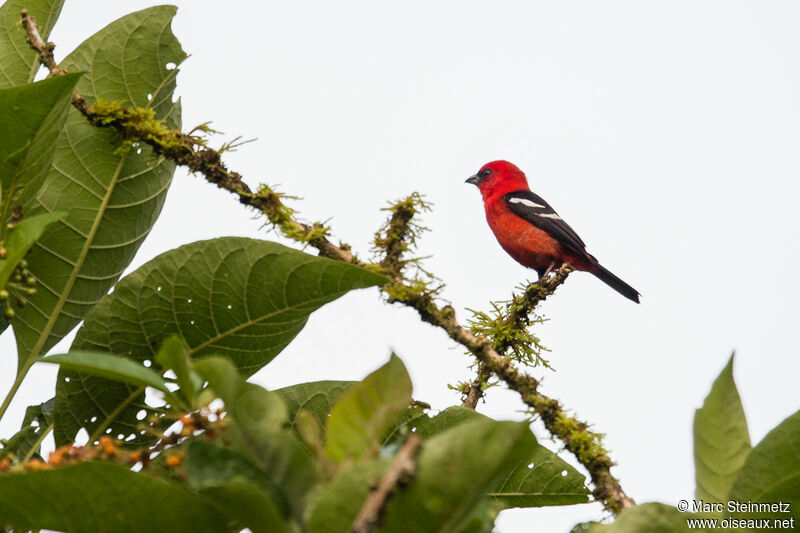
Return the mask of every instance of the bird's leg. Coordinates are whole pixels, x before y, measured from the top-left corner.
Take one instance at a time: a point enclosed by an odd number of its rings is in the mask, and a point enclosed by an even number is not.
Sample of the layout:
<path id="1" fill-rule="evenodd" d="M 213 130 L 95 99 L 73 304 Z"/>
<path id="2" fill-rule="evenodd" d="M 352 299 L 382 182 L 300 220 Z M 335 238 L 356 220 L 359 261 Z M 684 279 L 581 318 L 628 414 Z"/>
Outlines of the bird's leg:
<path id="1" fill-rule="evenodd" d="M 556 264 L 556 260 L 553 260 L 548 267 L 540 277 L 540 279 L 544 279 L 546 277 L 551 274 Z"/>

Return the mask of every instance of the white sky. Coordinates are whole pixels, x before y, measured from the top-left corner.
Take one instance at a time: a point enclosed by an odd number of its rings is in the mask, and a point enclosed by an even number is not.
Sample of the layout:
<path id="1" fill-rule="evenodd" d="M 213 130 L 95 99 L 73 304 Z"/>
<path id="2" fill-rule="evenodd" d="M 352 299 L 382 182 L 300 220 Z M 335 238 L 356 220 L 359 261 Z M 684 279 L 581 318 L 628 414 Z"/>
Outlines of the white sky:
<path id="1" fill-rule="evenodd" d="M 642 305 L 634 305 L 588 274 L 576 273 L 542 309 L 551 321 L 537 329 L 558 372 L 533 371 L 544 379 L 543 392 L 560 400 L 604 434 L 624 489 L 639 502 L 657 500 L 671 505 L 694 494 L 691 419 L 733 349 L 737 351 L 735 372 L 754 443 L 799 406 L 800 356 L 795 337 L 800 280 L 793 269 L 800 258 L 796 212 L 800 166 L 800 3 L 786 1 L 428 2 L 277 2 L 188 0 L 181 3 L 173 28 L 190 57 L 181 67 L 178 92 L 183 102 L 185 128 L 207 121 L 230 137 L 259 138 L 226 159 L 253 186 L 261 180 L 305 199 L 293 205 L 309 220 L 330 219 L 336 235 L 365 255 L 386 201 L 420 190 L 435 206 L 424 222 L 433 230 L 421 243 L 428 267 L 447 282 L 445 294 L 465 321 L 465 307 L 487 309 L 489 300 L 505 298 L 518 283 L 535 277 L 504 254 L 486 226 L 478 191 L 462 182 L 488 160 L 507 158 L 526 171 L 534 190 L 548 200 L 588 243 L 589 251 L 643 294 Z M 319 379 L 359 379 L 384 362 L 393 348 L 412 373 L 416 397 L 443 409 L 459 400 L 445 385 L 469 378 L 468 357 L 440 331 L 421 323 L 410 309 L 382 304 L 375 289 L 351 294 L 317 312 L 293 344 L 253 379 L 270 388 Z M 134 262 L 134 267 L 169 249 L 196 240 L 231 234 L 276 239 L 230 196 L 179 170 L 159 221 Z M 96 30 L 127 12 L 153 5 L 150 1 L 68 0 L 52 38 L 58 60 Z M 503 512 L 497 527 L 500 532 L 566 531 L 577 522 L 604 516 L 598 504 Z M 34 368 L 0 429 L 6 437 L 19 426 L 25 406 L 52 397 L 54 368 Z M 498 418 L 521 418 L 518 395 L 494 389 L 478 410 Z M 8 389 L 15 359 L 10 329 L 2 338 L 4 359 L 0 390 Z M 535 428 L 542 443 L 555 448 L 541 428 Z"/>

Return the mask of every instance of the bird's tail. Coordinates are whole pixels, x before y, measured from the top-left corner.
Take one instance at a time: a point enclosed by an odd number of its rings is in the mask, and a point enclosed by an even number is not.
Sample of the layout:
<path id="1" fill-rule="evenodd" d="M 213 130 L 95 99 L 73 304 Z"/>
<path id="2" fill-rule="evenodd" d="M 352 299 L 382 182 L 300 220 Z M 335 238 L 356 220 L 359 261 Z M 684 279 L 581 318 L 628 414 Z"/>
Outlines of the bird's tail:
<path id="1" fill-rule="evenodd" d="M 631 300 L 639 304 L 639 292 L 604 267 L 598 263 L 595 264 L 596 270 L 591 271 L 595 276 L 622 295 Z"/>

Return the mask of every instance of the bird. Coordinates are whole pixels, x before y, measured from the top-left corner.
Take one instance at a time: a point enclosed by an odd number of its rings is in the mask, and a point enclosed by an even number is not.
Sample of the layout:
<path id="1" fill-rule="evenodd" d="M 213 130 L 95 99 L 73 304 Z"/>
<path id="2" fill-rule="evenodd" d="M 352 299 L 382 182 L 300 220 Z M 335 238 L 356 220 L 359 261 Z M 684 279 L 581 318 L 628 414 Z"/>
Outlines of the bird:
<path id="1" fill-rule="evenodd" d="M 477 186 L 482 195 L 487 222 L 501 246 L 511 257 L 524 266 L 536 270 L 541 280 L 567 262 L 577 270 L 591 273 L 619 293 L 638 304 L 641 295 L 638 291 L 600 264 L 596 258 L 587 252 L 585 243 L 545 200 L 530 190 L 526 176 L 523 171 L 509 161 L 497 160 L 483 165 L 477 173 L 468 178 L 465 182 Z"/>

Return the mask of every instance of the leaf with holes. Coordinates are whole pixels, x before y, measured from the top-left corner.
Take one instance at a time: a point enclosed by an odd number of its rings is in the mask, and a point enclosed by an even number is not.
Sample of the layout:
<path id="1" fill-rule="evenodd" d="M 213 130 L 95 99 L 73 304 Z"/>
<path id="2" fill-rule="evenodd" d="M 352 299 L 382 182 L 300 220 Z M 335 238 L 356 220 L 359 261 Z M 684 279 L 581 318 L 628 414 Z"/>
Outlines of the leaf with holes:
<path id="1" fill-rule="evenodd" d="M 199 497 L 178 485 L 166 482 L 148 473 L 137 473 L 122 465 L 96 462 L 84 462 L 55 469 L 24 473 L 7 473 L 0 476 L 0 527 L 11 527 L 15 530 L 43 529 L 81 533 L 113 533 L 121 531 L 181 531 L 186 529 L 187 520 L 191 517 L 192 531 L 214 533 L 226 530 L 226 519 Z"/>
<path id="2" fill-rule="evenodd" d="M 57 143 L 51 169 L 37 194 L 24 203 L 25 216 L 62 211 L 69 213 L 40 239 L 28 254 L 29 268 L 39 284 L 37 293 L 28 299 L 29 304 L 18 312 L 13 324 L 19 355 L 19 376 L 15 387 L 38 356 L 43 355 L 76 325 L 117 280 L 152 227 L 162 207 L 174 169 L 174 163 L 154 158 L 148 148 L 118 151 L 121 139 L 114 131 L 91 126 L 77 110 L 70 109 L 63 132 Z M 133 13 L 114 22 L 85 41 L 60 64 L 72 72 L 88 71 L 78 81 L 75 89 L 92 103 L 97 97 L 151 109 L 171 127 L 180 126 L 180 107 L 172 98 L 177 70 L 167 68 L 167 62 L 180 63 L 186 56 L 170 30 L 175 7 L 160 6 Z"/>
<path id="3" fill-rule="evenodd" d="M 588 502 L 589 491 L 585 484 L 586 478 L 573 467 L 545 447 L 537 443 L 531 454 L 520 461 L 509 474 L 490 490 L 490 495 L 494 497 L 501 508 L 550 506 L 555 505 L 568 505 Z M 443 411 L 433 418 L 423 417 L 412 421 L 416 434 L 423 438 L 428 439 L 449 429 L 474 420 L 490 420 L 487 417 L 467 408 L 456 406 Z"/>
<path id="4" fill-rule="evenodd" d="M 696 499 L 708 502 L 726 502 L 730 488 L 751 450 L 751 444 L 745 415 L 733 376 L 733 355 L 714 383 L 702 407 L 695 412 L 694 423 L 694 452 L 696 475 Z"/>
<path id="5" fill-rule="evenodd" d="M 104 351 L 140 361 L 153 361 L 162 342 L 172 336 L 178 336 L 187 345 L 190 359 L 212 354 L 227 356 L 244 376 L 248 376 L 272 360 L 303 328 L 311 312 L 351 290 L 383 283 L 386 278 L 355 266 L 314 256 L 274 243 L 250 239 L 231 237 L 193 243 L 165 253 L 146 264 L 120 282 L 113 293 L 103 298 L 89 315 L 76 337 L 72 349 Z M 142 395 L 133 388 L 92 377 L 62 371 L 57 384 L 56 437 L 58 444 L 68 443 L 82 426 L 92 433 L 110 413 L 123 407 L 112 428 L 114 434 L 132 435 L 137 426 L 136 412 L 148 408 Z"/>
<path id="6" fill-rule="evenodd" d="M 0 6 L 0 64 L 0 89 L 17 86 L 32 82 L 39 67 L 39 63 L 37 53 L 29 47 L 26 41 L 26 32 L 20 21 L 20 13 L 23 8 L 27 9 L 30 15 L 34 16 L 37 21 L 42 38 L 46 42 L 63 6 L 63 0 L 8 0 Z"/>
<path id="7" fill-rule="evenodd" d="M 532 454 L 516 465 L 513 471 L 496 487 L 490 493 L 503 508 L 524 507 L 536 507 L 562 505 L 569 505 L 588 502 L 590 493 L 586 485 L 586 478 L 573 467 L 542 445 L 538 445 Z"/>

